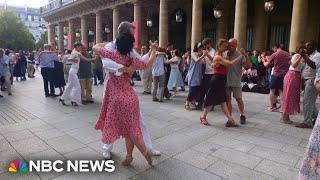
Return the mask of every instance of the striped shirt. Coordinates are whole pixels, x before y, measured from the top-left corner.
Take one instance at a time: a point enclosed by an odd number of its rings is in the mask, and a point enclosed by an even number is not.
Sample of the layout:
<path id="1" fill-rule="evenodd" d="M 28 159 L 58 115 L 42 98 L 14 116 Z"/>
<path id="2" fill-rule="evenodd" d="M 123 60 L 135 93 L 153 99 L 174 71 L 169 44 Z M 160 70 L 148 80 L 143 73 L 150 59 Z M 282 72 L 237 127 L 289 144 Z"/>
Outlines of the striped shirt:
<path id="1" fill-rule="evenodd" d="M 42 52 L 41 52 L 38 58 L 38 62 L 40 63 L 40 67 L 43 68 L 54 68 L 54 61 L 59 61 L 59 59 L 57 53 L 48 51 L 44 51 Z"/>

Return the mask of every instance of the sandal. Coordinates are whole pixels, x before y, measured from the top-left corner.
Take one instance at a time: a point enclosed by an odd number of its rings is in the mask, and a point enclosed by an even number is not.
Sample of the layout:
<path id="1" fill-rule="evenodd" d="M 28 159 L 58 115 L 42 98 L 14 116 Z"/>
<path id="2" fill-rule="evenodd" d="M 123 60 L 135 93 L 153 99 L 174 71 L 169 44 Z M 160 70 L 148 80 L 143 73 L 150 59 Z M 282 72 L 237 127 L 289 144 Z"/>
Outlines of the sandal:
<path id="1" fill-rule="evenodd" d="M 130 156 L 127 155 L 125 160 L 123 161 L 122 162 L 123 167 L 124 166 L 128 166 L 132 163 L 133 159 L 132 155 Z"/>
<path id="2" fill-rule="evenodd" d="M 191 110 L 191 108 L 189 104 L 185 104 L 185 109 L 189 111 Z"/>
<path id="3" fill-rule="evenodd" d="M 150 166 L 154 166 L 152 164 L 152 153 L 148 151 L 147 151 L 145 155 L 144 156 Z"/>
<path id="4" fill-rule="evenodd" d="M 280 121 L 282 123 L 287 124 L 291 124 L 294 122 L 289 119 L 286 119 L 282 117 L 281 116 Z"/>
<path id="5" fill-rule="evenodd" d="M 227 128 L 232 127 L 239 127 L 239 125 L 234 121 L 228 120 L 226 124 L 225 125 Z"/>
<path id="6" fill-rule="evenodd" d="M 200 120 L 201 124 L 206 125 L 204 126 L 209 126 L 209 123 L 208 123 L 206 118 L 202 117 L 200 117 Z"/>

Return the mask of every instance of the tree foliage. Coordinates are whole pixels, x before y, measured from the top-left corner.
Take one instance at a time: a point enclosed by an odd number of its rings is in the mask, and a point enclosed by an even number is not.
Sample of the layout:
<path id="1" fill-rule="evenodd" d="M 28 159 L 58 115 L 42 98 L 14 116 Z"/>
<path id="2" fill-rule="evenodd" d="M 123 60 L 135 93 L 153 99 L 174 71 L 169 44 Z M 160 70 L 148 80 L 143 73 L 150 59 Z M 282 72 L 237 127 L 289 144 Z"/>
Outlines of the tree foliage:
<path id="1" fill-rule="evenodd" d="M 16 13 L 8 9 L 5 9 L 0 11 L 0 47 L 3 48 L 11 49 L 16 51 L 19 50 L 33 50 L 35 46 L 35 40 L 33 36 L 29 31 L 26 26 L 24 22 L 17 17 Z"/>
<path id="2" fill-rule="evenodd" d="M 48 34 L 46 31 L 43 35 L 42 33 L 41 36 L 38 42 L 36 43 L 35 48 L 37 50 L 43 47 L 44 44 L 48 44 Z"/>

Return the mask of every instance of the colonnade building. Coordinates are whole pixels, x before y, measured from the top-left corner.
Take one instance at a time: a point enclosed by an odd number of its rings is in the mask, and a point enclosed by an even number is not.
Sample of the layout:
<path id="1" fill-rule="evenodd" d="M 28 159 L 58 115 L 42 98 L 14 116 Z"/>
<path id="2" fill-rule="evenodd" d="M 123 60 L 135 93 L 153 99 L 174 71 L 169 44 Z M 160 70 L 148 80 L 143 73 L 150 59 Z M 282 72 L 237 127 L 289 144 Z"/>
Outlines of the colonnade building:
<path id="1" fill-rule="evenodd" d="M 320 16 L 317 11 L 320 6 L 320 0 L 217 0 L 51 0 L 49 4 L 40 9 L 42 18 L 48 22 L 48 41 L 52 43 L 56 42 L 60 51 L 67 48 L 64 42 L 65 37 L 68 37 L 68 48 L 77 38 L 90 46 L 95 43 L 106 41 L 110 41 L 117 36 L 117 27 L 121 21 L 131 21 L 136 23 L 137 29 L 137 36 L 138 46 L 146 45 L 149 39 L 158 39 L 161 47 L 173 44 L 180 49 L 190 48 L 205 37 L 210 37 L 215 43 L 218 38 L 229 38 L 233 37 L 239 40 L 239 47 L 244 47 L 250 50 L 256 49 L 260 51 L 269 49 L 272 44 L 277 43 L 284 44 L 285 48 L 293 52 L 300 42 L 313 40 L 319 43 L 319 38 Z"/>

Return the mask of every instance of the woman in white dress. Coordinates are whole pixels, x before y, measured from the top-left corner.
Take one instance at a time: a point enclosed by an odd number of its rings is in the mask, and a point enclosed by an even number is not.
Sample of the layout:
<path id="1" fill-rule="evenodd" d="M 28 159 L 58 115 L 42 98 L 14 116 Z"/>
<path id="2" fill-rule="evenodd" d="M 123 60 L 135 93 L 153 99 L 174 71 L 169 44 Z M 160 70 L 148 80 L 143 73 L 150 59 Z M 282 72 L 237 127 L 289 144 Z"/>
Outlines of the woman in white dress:
<path id="1" fill-rule="evenodd" d="M 183 87 L 184 85 L 184 84 L 181 73 L 180 74 L 179 65 L 180 61 L 182 61 L 182 58 L 179 51 L 177 50 L 175 50 L 174 53 L 174 57 L 166 62 L 166 63 L 171 65 L 170 77 L 169 78 L 168 84 L 167 86 L 170 91 L 172 89 L 174 92 L 174 96 L 178 95 L 177 94 L 177 87 Z"/>
<path id="2" fill-rule="evenodd" d="M 65 101 L 70 99 L 71 101 L 71 105 L 74 106 L 78 106 L 81 102 L 81 88 L 78 76 L 77 74 L 79 69 L 80 58 L 82 58 L 88 61 L 93 61 L 96 59 L 89 59 L 85 57 L 81 54 L 82 46 L 82 44 L 80 43 L 75 43 L 74 46 L 74 48 L 68 60 L 72 63 L 69 73 L 67 86 L 66 87 L 64 92 L 59 100 L 62 104 L 62 105 L 66 105 L 65 102 Z"/>

